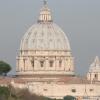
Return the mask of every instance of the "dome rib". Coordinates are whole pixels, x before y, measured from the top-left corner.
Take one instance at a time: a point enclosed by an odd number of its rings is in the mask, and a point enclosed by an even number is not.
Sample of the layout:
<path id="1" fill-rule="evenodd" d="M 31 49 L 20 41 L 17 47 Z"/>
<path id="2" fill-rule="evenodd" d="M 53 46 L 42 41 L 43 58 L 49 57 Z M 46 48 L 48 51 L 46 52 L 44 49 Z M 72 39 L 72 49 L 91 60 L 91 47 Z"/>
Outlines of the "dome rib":
<path id="1" fill-rule="evenodd" d="M 27 31 L 22 40 L 21 43 L 20 49 L 23 50 L 70 50 L 70 47 L 68 39 L 65 34 L 56 24 L 52 23 L 48 24 L 50 23 L 46 24 L 36 24 L 34 25 Z M 34 34 L 38 33 L 37 34 L 37 35 Z M 42 41 L 44 42 L 39 42 Z M 34 44 L 33 42 L 34 40 Z M 48 28 L 49 27 L 51 28 Z M 42 34 L 44 35 L 41 35 Z"/>
<path id="2" fill-rule="evenodd" d="M 45 3 L 40 12 L 40 14 L 38 22 L 35 24 L 30 28 L 29 29 L 25 34 L 21 42 L 20 49 L 21 50 L 67 50 L 67 51 L 71 50 L 70 46 L 69 41 L 66 35 L 59 26 L 54 23 L 53 24 L 52 17 L 50 10 L 47 5 L 47 3 Z"/>

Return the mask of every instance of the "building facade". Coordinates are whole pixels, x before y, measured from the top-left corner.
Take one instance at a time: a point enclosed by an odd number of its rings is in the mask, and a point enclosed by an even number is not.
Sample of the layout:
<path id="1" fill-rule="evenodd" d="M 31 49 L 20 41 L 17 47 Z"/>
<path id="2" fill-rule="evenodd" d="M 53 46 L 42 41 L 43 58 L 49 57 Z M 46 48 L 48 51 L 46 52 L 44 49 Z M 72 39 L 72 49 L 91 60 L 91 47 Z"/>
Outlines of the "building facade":
<path id="1" fill-rule="evenodd" d="M 20 75 L 25 75 L 47 74 L 45 75 L 49 74 L 54 75 L 52 74 L 64 75 L 62 74 L 69 75 L 74 75 L 74 60 L 72 55 L 70 46 L 69 41 L 66 35 L 58 25 L 54 23 L 52 17 L 51 12 L 46 3 L 45 3 L 41 10 L 40 9 L 40 14 L 36 24 L 33 25 L 25 34 L 21 41 L 20 49 L 19 54 L 17 58 L 17 74 Z"/>
<path id="2" fill-rule="evenodd" d="M 41 95 L 52 98 L 61 99 L 65 96 L 69 95 L 74 96 L 81 99 L 82 100 L 87 100 L 84 98 L 91 98 L 91 100 L 100 100 L 100 61 L 98 57 L 97 56 L 95 60 L 93 63 L 90 67 L 88 74 L 87 72 L 87 77 L 82 77 L 76 76 L 74 68 L 74 58 L 72 55 L 70 44 L 68 39 L 66 35 L 63 31 L 58 25 L 54 23 L 51 12 L 51 10 L 49 9 L 46 1 L 44 1 L 44 4 L 41 10 L 40 9 L 40 14 L 36 24 L 35 24 L 26 32 L 21 41 L 20 49 L 16 59 L 17 59 L 17 65 L 16 69 L 17 73 L 17 77 L 15 78 L 9 79 L 11 84 L 15 87 L 24 88 L 28 88 L 30 92 L 34 93 L 38 95 Z"/>

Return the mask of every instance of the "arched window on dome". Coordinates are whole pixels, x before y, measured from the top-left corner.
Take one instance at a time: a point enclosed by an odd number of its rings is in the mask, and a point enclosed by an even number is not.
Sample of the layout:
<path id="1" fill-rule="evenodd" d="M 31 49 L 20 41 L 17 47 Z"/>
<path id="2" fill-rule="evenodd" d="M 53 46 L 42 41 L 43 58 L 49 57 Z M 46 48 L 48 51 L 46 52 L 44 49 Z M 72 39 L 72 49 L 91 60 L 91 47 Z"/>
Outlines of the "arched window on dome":
<path id="1" fill-rule="evenodd" d="M 48 62 L 50 63 L 50 67 L 53 67 L 54 62 L 55 61 L 51 60 Z"/>

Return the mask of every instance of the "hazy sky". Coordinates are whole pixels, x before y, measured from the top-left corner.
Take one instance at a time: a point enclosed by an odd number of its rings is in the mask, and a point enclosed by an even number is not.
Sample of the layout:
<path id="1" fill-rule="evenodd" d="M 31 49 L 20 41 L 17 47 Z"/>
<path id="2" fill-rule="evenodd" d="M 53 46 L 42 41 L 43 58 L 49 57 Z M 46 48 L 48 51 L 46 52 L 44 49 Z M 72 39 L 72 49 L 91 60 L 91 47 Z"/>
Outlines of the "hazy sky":
<path id="1" fill-rule="evenodd" d="M 76 71 L 77 73 L 82 75 L 86 73 L 87 72 L 90 65 L 94 59 L 94 58 L 96 55 L 100 56 L 100 0 L 48 0 L 49 9 L 50 8 L 52 9 L 54 22 L 58 24 L 64 31 L 68 37 L 69 39 L 72 50 L 73 55 L 75 59 L 75 65 Z M 20 43 L 20 41 L 25 32 L 27 31 L 30 26 L 36 22 L 39 14 L 39 11 L 41 7 L 43 2 L 42 1 L 44 0 L 0 0 L 0 60 L 3 60 L 9 62 L 15 71 L 16 63 L 16 56 L 19 49 Z"/>

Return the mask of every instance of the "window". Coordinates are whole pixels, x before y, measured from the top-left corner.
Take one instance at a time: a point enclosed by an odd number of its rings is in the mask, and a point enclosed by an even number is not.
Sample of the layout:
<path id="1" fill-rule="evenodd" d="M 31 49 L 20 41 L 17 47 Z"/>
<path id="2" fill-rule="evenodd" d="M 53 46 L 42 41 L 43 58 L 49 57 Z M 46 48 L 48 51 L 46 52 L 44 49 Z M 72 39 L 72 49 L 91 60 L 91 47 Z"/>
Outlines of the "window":
<path id="1" fill-rule="evenodd" d="M 25 71 L 26 65 L 25 67 L 26 63 L 26 59 L 23 59 L 24 64 L 24 68 L 23 71 Z"/>
<path id="2" fill-rule="evenodd" d="M 98 76 L 99 75 L 95 74 L 95 78 L 98 78 Z"/>
<path id="3" fill-rule="evenodd" d="M 94 90 L 95 89 L 90 89 L 90 92 L 93 92 Z"/>
<path id="4" fill-rule="evenodd" d="M 42 90 L 47 91 L 47 89 L 44 89 Z"/>
<path id="5" fill-rule="evenodd" d="M 35 39 L 33 39 L 33 44 L 35 41 Z"/>
<path id="6" fill-rule="evenodd" d="M 62 60 L 59 60 L 59 67 L 63 66 L 62 65 Z"/>
<path id="7" fill-rule="evenodd" d="M 50 80 L 49 82 L 48 80 L 47 84 L 51 84 Z"/>
<path id="8" fill-rule="evenodd" d="M 50 61 L 50 67 L 53 67 L 53 61 Z"/>
<path id="9" fill-rule="evenodd" d="M 34 59 L 31 60 L 32 67 L 34 67 Z"/>
<path id="10" fill-rule="evenodd" d="M 44 65 L 44 61 L 40 61 L 40 66 L 43 67 Z"/>
<path id="11" fill-rule="evenodd" d="M 72 92 L 75 93 L 76 91 L 76 89 L 72 89 Z"/>

